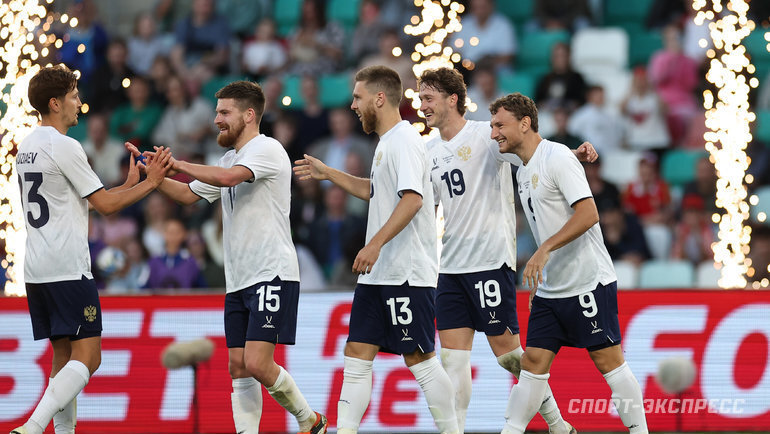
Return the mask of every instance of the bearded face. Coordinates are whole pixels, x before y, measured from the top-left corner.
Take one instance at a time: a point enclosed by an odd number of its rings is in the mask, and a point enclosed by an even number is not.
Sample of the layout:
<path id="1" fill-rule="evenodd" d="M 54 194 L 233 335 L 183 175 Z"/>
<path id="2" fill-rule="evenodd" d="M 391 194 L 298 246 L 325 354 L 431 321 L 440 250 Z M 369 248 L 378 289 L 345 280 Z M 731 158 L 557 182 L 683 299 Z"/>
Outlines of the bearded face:
<path id="1" fill-rule="evenodd" d="M 245 123 L 241 117 L 233 117 L 233 121 L 228 123 L 223 121 L 218 124 L 220 131 L 217 137 L 217 141 L 218 145 L 224 148 L 229 148 L 234 147 L 245 127 Z"/>
<path id="2" fill-rule="evenodd" d="M 364 132 L 367 134 L 374 132 L 376 128 L 377 116 L 374 107 L 374 101 L 372 100 L 369 104 L 363 107 L 360 112 L 360 118 Z"/>

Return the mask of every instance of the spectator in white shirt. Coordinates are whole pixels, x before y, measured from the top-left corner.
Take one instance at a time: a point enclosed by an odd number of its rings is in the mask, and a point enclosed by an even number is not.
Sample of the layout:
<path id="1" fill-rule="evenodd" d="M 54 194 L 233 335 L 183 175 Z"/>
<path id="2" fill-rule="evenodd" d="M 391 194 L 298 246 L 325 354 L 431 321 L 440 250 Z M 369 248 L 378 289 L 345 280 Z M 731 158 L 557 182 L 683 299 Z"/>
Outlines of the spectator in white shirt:
<path id="1" fill-rule="evenodd" d="M 457 40 L 462 40 L 462 45 L 458 48 L 463 58 L 469 60 L 475 64 L 487 57 L 499 68 L 510 67 L 517 51 L 517 41 L 513 25 L 506 17 L 495 11 L 495 0 L 471 0 L 469 8 L 471 12 L 461 18 L 462 29 L 454 35 L 453 45 L 457 47 Z"/>

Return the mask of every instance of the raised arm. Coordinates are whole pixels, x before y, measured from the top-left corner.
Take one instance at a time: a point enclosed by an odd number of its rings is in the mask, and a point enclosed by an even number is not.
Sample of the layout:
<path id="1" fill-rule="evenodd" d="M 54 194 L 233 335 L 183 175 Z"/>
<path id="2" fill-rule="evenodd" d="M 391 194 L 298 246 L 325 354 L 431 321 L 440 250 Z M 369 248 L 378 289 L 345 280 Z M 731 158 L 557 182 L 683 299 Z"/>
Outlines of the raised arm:
<path id="1" fill-rule="evenodd" d="M 379 255 L 382 246 L 391 240 L 403 230 L 422 207 L 423 199 L 421 195 L 411 190 L 403 191 L 402 196 L 391 215 L 385 223 L 365 247 L 360 250 L 354 261 L 352 269 L 354 273 L 359 273 L 366 274 L 370 272 Z"/>
<path id="2" fill-rule="evenodd" d="M 327 166 L 320 160 L 309 155 L 305 154 L 304 159 L 295 161 L 294 173 L 301 180 L 306 180 L 311 178 L 319 180 L 328 180 L 339 186 L 352 195 L 364 200 L 369 201 L 370 197 L 370 189 L 371 187 L 369 178 L 360 178 Z"/>
<path id="3" fill-rule="evenodd" d="M 129 188 L 105 190 L 101 189 L 88 196 L 88 200 L 91 206 L 103 215 L 109 215 L 121 210 L 145 197 L 148 194 L 159 186 L 164 179 L 172 164 L 170 150 L 161 148 L 158 152 L 155 157 L 148 159 L 148 163 L 145 169 L 147 176 L 145 180 Z"/>

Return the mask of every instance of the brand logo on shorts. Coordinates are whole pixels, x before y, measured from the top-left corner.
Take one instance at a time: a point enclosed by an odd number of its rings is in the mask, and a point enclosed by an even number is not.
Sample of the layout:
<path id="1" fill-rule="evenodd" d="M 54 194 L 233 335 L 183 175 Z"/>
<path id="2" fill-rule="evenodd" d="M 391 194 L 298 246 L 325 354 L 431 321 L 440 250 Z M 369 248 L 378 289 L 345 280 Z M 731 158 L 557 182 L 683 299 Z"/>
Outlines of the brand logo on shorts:
<path id="1" fill-rule="evenodd" d="M 496 313 L 495 311 L 491 311 L 490 313 L 489 311 L 490 319 L 488 323 L 489 324 L 496 324 L 501 322 L 501 321 L 496 319 Z"/>
<path id="2" fill-rule="evenodd" d="M 410 341 L 414 340 L 412 338 L 408 336 L 408 329 L 402 329 L 402 332 L 403 336 L 401 340 L 402 342 L 405 341 Z"/>
<path id="3" fill-rule="evenodd" d="M 599 328 L 598 327 L 598 321 L 591 321 L 591 326 L 592 324 L 593 329 L 590 334 L 594 334 L 599 333 L 603 331 L 603 329 Z"/>
<path id="4" fill-rule="evenodd" d="M 275 327 L 272 323 L 273 316 L 265 316 L 266 320 L 266 323 L 261 327 L 264 328 L 275 328 Z"/>
<path id="5" fill-rule="evenodd" d="M 97 314 L 97 309 L 94 305 L 89 305 L 84 308 L 84 316 L 87 322 L 93 322 L 96 320 Z"/>

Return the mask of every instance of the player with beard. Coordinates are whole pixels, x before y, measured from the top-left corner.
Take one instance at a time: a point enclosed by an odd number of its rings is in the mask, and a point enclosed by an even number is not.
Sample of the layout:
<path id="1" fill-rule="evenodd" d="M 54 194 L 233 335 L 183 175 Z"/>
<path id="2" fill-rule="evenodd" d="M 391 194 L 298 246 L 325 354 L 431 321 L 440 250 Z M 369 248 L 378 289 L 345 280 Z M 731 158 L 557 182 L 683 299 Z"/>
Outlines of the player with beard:
<path id="1" fill-rule="evenodd" d="M 436 235 L 433 201 L 425 144 L 418 132 L 406 121 L 402 120 L 398 109 L 402 94 L 402 86 L 398 73 L 384 65 L 363 68 L 356 74 L 351 107 L 360 118 L 365 133 L 376 132 L 380 139 L 376 148 L 370 178 L 359 178 L 329 167 L 307 154 L 304 159 L 296 161 L 294 171 L 302 179 L 330 180 L 358 198 L 369 201 L 366 243 L 353 262 L 353 272 L 360 274 L 355 290 L 349 323 L 349 334 L 345 349 L 343 384 L 338 405 L 338 434 L 356 433 L 371 397 L 373 360 L 379 351 L 400 354 L 421 387 L 436 425 L 441 433 L 459 432 L 454 411 L 454 395 L 451 382 L 435 354 L 434 294 L 438 273 Z"/>
<path id="2" fill-rule="evenodd" d="M 232 408 L 237 433 L 258 433 L 262 407 L 261 383 L 278 403 L 296 417 L 300 431 L 318 434 L 327 432 L 326 417 L 313 411 L 287 371 L 274 361 L 275 344 L 294 345 L 295 339 L 299 291 L 298 261 L 291 237 L 289 224 L 291 163 L 282 145 L 274 139 L 260 134 L 259 127 L 265 104 L 264 93 L 258 84 L 246 81 L 236 81 L 222 88 L 215 95 L 218 99 L 215 122 L 220 130 L 217 141 L 220 146 L 231 149 L 220 160 L 216 167 L 173 160 L 173 169 L 196 179 L 189 184 L 166 178 L 157 189 L 181 204 L 191 204 L 203 198 L 210 202 L 222 199 L 226 286 L 225 311 L 225 332 L 229 355 L 229 370 L 233 381 Z M 126 144 L 133 154 L 138 155 L 136 148 Z M 254 223 L 260 224 L 259 230 L 255 230 Z"/>

